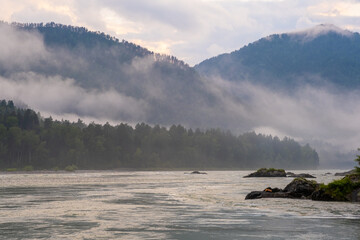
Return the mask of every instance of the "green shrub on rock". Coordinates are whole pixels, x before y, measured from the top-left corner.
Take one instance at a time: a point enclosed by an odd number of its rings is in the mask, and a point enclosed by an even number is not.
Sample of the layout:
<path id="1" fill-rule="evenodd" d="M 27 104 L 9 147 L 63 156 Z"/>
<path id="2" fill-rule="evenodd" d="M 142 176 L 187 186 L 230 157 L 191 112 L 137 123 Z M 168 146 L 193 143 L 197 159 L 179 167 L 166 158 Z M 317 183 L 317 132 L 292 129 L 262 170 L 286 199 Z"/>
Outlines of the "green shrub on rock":
<path id="1" fill-rule="evenodd" d="M 14 172 L 19 170 L 16 168 L 7 168 L 6 171 L 9 172 Z"/>
<path id="2" fill-rule="evenodd" d="M 65 167 L 65 171 L 67 171 L 72 172 L 77 170 L 79 168 L 77 166 L 73 164 L 74 165 L 69 165 Z"/>
<path id="3" fill-rule="evenodd" d="M 339 180 L 335 180 L 327 185 L 321 185 L 320 188 L 324 193 L 330 196 L 333 200 L 338 201 L 349 201 L 351 200 L 349 196 L 353 191 L 360 188 L 360 176 L 356 174 L 352 175 L 349 175 Z"/>
<path id="4" fill-rule="evenodd" d="M 23 167 L 23 171 L 33 171 L 34 170 L 33 166 L 29 165 Z"/>
<path id="5" fill-rule="evenodd" d="M 55 171 L 59 171 L 61 169 L 57 166 L 55 167 L 53 167 L 52 170 Z"/>

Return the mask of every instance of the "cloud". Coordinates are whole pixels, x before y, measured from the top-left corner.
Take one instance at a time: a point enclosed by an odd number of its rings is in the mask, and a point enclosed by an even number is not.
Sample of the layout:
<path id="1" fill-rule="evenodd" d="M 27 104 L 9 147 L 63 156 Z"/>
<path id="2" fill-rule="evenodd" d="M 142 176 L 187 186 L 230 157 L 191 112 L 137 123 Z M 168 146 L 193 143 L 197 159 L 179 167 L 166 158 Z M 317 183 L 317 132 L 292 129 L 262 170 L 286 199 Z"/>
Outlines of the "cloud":
<path id="1" fill-rule="evenodd" d="M 60 116 L 71 114 L 81 118 L 88 117 L 95 119 L 105 119 L 115 121 L 137 121 L 141 122 L 145 117 L 147 110 L 147 104 L 143 101 L 132 98 L 119 93 L 114 90 L 103 91 L 87 90 L 75 85 L 74 80 L 70 79 L 64 79 L 60 76 L 48 77 L 29 72 L 24 72 L 11 77 L 10 79 L 0 77 L 0 95 L 2 99 L 14 99 L 15 101 L 22 102 L 39 111 Z"/>
<path id="2" fill-rule="evenodd" d="M 80 56 L 77 56 L 63 49 L 58 48 L 55 50 L 46 48 L 41 35 L 36 32 L 30 32 L 18 30 L 5 24 L 0 24 L 0 62 L 2 77 L 0 77 L 0 98 L 5 99 L 13 99 L 19 102 L 22 102 L 39 111 L 44 112 L 50 115 L 75 115 L 82 118 L 104 119 L 116 121 L 145 121 L 148 108 L 148 104 L 144 100 L 135 98 L 119 92 L 109 87 L 104 89 L 100 88 L 83 88 L 73 79 L 60 75 L 61 73 L 81 69 L 85 72 L 89 72 L 91 67 L 87 61 Z"/>
<path id="3" fill-rule="evenodd" d="M 41 61 L 45 59 L 47 53 L 44 44 L 40 35 L 38 34 L 23 32 L 15 31 L 9 26 L 5 24 L 0 24 L 0 53 L 1 51 L 0 59 L 0 63 L 4 68 L 9 69 L 24 69 L 29 68 L 32 63 Z"/>
<path id="4" fill-rule="evenodd" d="M 315 87 L 310 85 L 306 85 L 297 89 L 292 92 L 283 92 L 246 82 L 236 83 L 217 78 L 213 78 L 208 85 L 210 91 L 220 98 L 223 105 L 224 113 L 224 122 L 229 123 L 228 127 L 232 129 L 236 129 L 236 123 L 233 118 L 238 119 L 239 125 L 242 124 L 240 132 L 246 130 L 254 130 L 259 133 L 278 135 L 279 137 L 288 136 L 304 143 L 309 143 L 318 150 L 320 154 L 322 167 L 329 166 L 329 162 L 353 164 L 354 152 L 359 146 L 360 138 L 360 126 L 358 122 L 360 118 L 360 90 L 338 90 L 330 86 Z M 338 157 L 339 153 L 347 155 L 340 159 Z"/>

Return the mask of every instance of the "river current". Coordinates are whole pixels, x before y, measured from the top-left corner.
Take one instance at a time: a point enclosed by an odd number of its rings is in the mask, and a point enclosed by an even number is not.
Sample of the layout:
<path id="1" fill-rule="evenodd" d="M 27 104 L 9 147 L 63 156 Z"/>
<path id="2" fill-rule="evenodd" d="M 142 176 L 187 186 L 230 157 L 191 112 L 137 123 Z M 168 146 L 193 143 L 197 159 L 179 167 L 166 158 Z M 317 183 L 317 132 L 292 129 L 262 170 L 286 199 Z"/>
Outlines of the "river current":
<path id="1" fill-rule="evenodd" d="M 126 239 L 260 239 L 360 239 L 360 204 L 337 202 L 318 202 L 309 200 L 273 199 L 243 200 L 248 192 L 255 190 L 262 190 L 268 186 L 284 188 L 293 178 L 243 178 L 249 171 L 210 171 L 205 175 L 186 174 L 180 171 L 142 172 L 110 171 L 80 172 L 73 173 L 32 173 L 0 174 L 0 239 Z M 316 181 L 326 183 L 338 178 L 333 175 L 335 171 L 305 171 L 316 176 Z"/>

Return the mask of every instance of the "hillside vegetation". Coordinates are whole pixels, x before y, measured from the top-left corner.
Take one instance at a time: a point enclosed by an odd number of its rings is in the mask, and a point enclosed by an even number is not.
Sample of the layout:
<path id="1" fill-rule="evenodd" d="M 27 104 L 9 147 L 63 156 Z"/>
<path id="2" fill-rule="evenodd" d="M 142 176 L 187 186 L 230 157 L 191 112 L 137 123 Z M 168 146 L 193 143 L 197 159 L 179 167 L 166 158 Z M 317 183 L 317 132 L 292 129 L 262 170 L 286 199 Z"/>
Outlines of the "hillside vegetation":
<path id="1" fill-rule="evenodd" d="M 80 120 L 74 123 L 67 121 L 55 121 L 50 118 L 43 118 L 30 109 L 22 109 L 15 107 L 12 101 L 2 100 L 0 104 L 0 168 L 5 169 L 49 169 L 53 168 L 60 169 L 70 166 L 74 169 L 104 169 L 123 168 L 146 169 L 180 169 L 191 168 L 214 169 L 244 169 L 257 168 L 261 166 L 271 166 L 287 168 L 316 168 L 319 161 L 316 151 L 308 145 L 303 146 L 288 137 L 281 140 L 277 137 L 267 136 L 251 132 L 236 136 L 230 133 L 215 129 L 203 130 L 186 129 L 180 125 L 174 125 L 169 128 L 161 127 L 157 125 L 153 127 L 143 123 L 138 124 L 134 127 L 124 124 L 113 126 L 109 124 L 102 125 L 93 123 L 86 125 Z"/>

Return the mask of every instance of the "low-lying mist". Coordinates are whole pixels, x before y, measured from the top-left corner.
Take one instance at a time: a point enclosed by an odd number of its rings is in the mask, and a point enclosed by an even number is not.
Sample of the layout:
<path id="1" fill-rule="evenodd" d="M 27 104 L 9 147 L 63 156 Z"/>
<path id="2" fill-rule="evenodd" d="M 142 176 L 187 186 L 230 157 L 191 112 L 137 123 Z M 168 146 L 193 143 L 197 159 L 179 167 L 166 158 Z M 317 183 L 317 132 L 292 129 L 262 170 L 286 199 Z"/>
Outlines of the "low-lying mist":
<path id="1" fill-rule="evenodd" d="M 276 135 L 280 137 L 285 136 L 291 137 L 298 141 L 309 143 L 319 151 L 321 167 L 349 167 L 354 165 L 355 151 L 359 147 L 360 137 L 360 127 L 359 123 L 360 115 L 360 90 L 339 90 L 329 85 L 316 86 L 306 85 L 297 88 L 290 92 L 279 91 L 250 83 L 250 82 L 233 83 L 220 79 L 212 79 L 209 85 L 216 94 L 221 98 L 225 108 L 229 115 L 236 115 L 240 120 L 245 118 L 249 125 L 249 130 L 254 130 L 259 133 Z M 236 123 L 231 123 L 231 129 L 236 128 Z"/>

